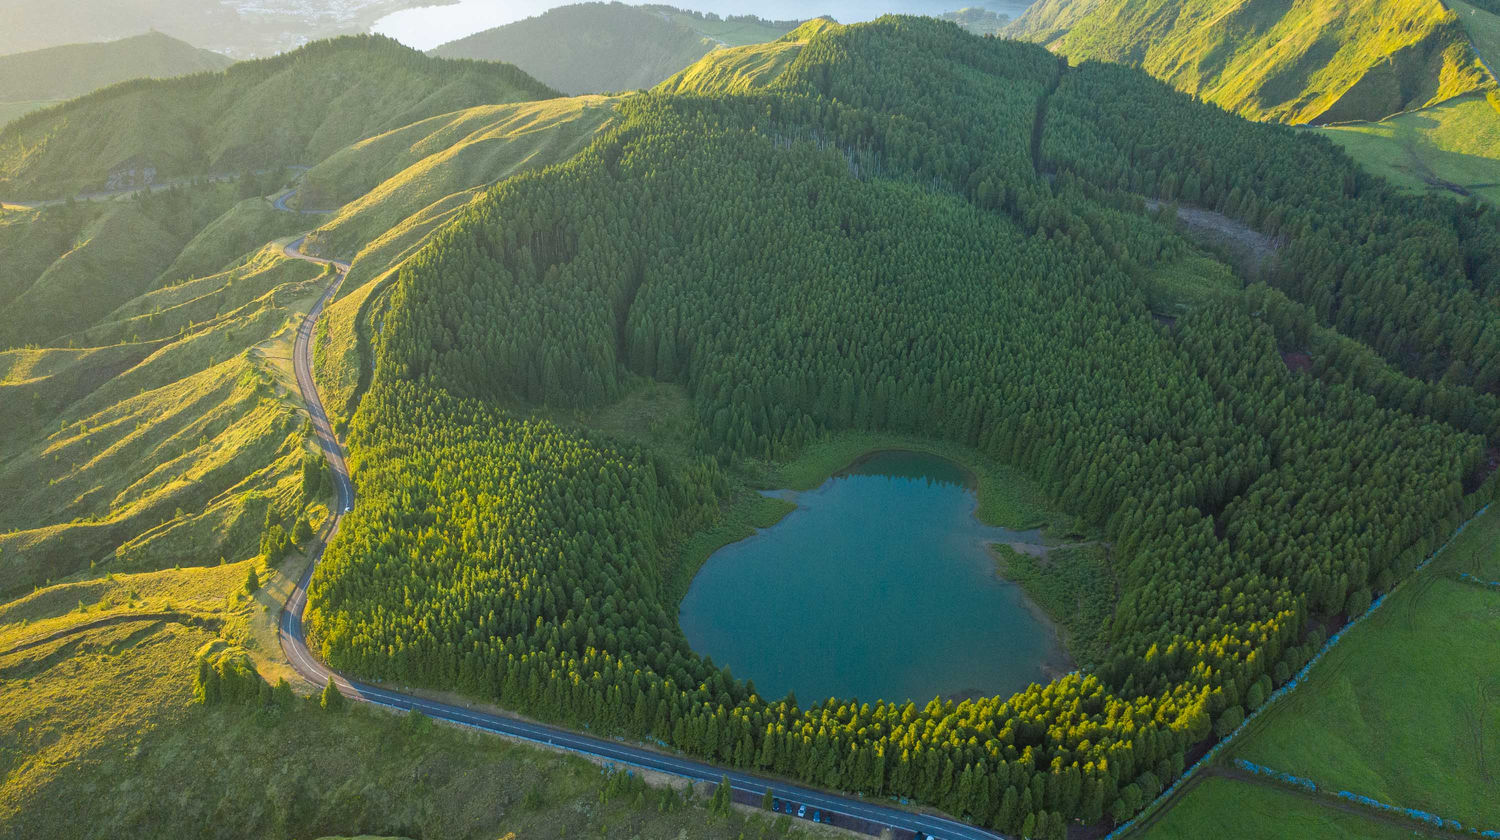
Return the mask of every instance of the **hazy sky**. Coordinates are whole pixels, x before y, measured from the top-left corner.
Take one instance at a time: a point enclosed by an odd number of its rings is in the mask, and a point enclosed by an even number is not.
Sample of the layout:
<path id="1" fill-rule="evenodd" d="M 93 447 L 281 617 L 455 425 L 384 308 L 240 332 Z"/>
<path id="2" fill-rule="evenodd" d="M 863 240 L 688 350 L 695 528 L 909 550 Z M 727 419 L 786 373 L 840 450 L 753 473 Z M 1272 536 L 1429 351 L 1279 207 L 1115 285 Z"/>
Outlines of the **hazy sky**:
<path id="1" fill-rule="evenodd" d="M 678 0 L 666 4 L 723 15 L 752 13 L 770 19 L 804 19 L 827 14 L 842 22 L 867 20 L 888 12 L 936 14 L 968 6 L 984 6 L 1015 17 L 1029 4 L 1024 0 L 812 0 Z M 469 34 L 539 14 L 553 7 L 567 4 L 556 0 L 461 0 L 455 5 L 417 8 L 395 13 L 383 19 L 374 27 L 375 31 L 394 37 L 415 48 L 428 49 Z"/>

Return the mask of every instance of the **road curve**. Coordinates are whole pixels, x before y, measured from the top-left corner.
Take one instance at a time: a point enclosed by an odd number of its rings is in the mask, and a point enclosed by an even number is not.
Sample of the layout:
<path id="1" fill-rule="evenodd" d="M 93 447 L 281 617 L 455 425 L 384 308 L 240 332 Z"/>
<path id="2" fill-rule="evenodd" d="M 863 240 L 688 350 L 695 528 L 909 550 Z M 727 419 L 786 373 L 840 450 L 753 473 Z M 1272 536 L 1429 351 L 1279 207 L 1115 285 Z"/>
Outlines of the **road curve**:
<path id="1" fill-rule="evenodd" d="M 819 791 L 610 739 L 600 738 L 561 728 L 483 712 L 413 696 L 355 681 L 331 671 L 316 659 L 306 645 L 303 623 L 309 581 L 328 540 L 332 539 L 345 512 L 353 507 L 354 493 L 342 448 L 334 435 L 313 381 L 311 363 L 312 338 L 325 305 L 340 288 L 350 266 L 346 263 L 312 257 L 301 252 L 305 237 L 285 247 L 287 257 L 333 266 L 337 276 L 300 325 L 294 349 L 294 376 L 333 476 L 336 498 L 330 521 L 312 550 L 312 560 L 286 601 L 278 627 L 282 650 L 297 673 L 315 687 L 325 686 L 331 676 L 345 697 L 401 711 L 417 710 L 434 719 L 573 752 L 619 764 L 714 784 L 727 776 L 733 789 L 745 797 L 759 799 L 769 787 L 778 799 L 806 805 L 810 816 L 816 810 L 943 840 L 1003 840 L 1002 836 L 961 822 L 934 815 L 915 813 L 860 798 Z"/>

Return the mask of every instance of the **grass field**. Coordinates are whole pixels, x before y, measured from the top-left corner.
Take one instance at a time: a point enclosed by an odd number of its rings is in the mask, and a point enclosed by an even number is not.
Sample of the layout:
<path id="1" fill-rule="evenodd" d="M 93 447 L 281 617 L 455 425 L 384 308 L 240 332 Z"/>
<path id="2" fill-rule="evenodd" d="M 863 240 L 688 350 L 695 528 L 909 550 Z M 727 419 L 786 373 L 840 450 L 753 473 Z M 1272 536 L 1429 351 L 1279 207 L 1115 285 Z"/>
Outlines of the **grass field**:
<path id="1" fill-rule="evenodd" d="M 423 209 L 451 195 L 570 158 L 591 141 L 596 132 L 613 118 L 616 98 L 585 96 L 510 105 L 482 106 L 435 117 L 363 140 L 340 151 L 304 174 L 298 197 L 303 207 L 315 209 L 342 208 L 336 217 L 315 233 L 310 242 L 322 252 L 352 259 L 361 248 Z"/>
<path id="2" fill-rule="evenodd" d="M 496 63 L 453 63 L 441 61 L 379 36 L 320 41 L 272 58 L 239 63 L 219 73 L 118 85 L 9 123 L 0 135 L 0 190 L 11 200 L 51 198 L 103 187 L 111 173 L 143 159 L 153 162 L 159 180 L 241 172 L 318 162 L 351 143 L 432 116 L 482 104 L 551 98 L 557 93 L 507 65 Z"/>
<path id="3" fill-rule="evenodd" d="M 1496 545 L 1500 545 L 1500 515 L 1493 511 L 1469 527 L 1425 572 L 1392 595 L 1384 608 L 1351 632 L 1312 672 L 1306 684 L 1259 718 L 1233 749 L 1233 756 L 1316 781 L 1324 788 L 1347 790 L 1395 805 L 1419 809 L 1482 828 L 1500 830 L 1500 676 L 1500 593 L 1455 581 L 1455 571 L 1495 566 Z M 1218 810 L 1199 801 L 1213 796 L 1197 789 L 1173 810 L 1168 822 L 1179 821 L 1177 811 L 1208 814 Z"/>
<path id="4" fill-rule="evenodd" d="M 1225 778 L 1208 778 L 1192 790 L 1180 804 L 1147 830 L 1133 835 L 1141 840 L 1305 840 L 1400 840 L 1422 835 L 1355 814 L 1341 811 L 1291 792 Z"/>
<path id="5" fill-rule="evenodd" d="M 1355 123 L 1315 129 L 1339 144 L 1362 165 L 1405 189 L 1418 192 L 1434 191 L 1453 192 L 1447 185 L 1454 185 L 1492 202 L 1500 202 L 1500 114 L 1483 94 L 1473 94 L 1376 123 Z"/>
<path id="6" fill-rule="evenodd" d="M 748 809 L 714 816 L 703 806 L 710 791 L 699 787 L 694 802 L 653 776 L 652 786 L 609 795 L 599 767 L 581 759 L 367 708 L 329 713 L 301 701 L 286 710 L 198 706 L 190 703 L 195 651 L 222 634 L 247 647 L 258 661 L 277 655 L 272 628 L 286 577 L 277 574 L 255 598 L 242 592 L 248 564 L 102 578 L 46 589 L 0 609 L 0 838 L 318 837 L 334 835 L 381 835 L 492 840 L 512 832 L 523 838 L 686 837 L 732 840 L 816 836 Z M 16 641 L 88 623 L 102 616 L 169 607 L 204 622 L 151 620 L 96 628 L 20 651 L 12 650 Z"/>

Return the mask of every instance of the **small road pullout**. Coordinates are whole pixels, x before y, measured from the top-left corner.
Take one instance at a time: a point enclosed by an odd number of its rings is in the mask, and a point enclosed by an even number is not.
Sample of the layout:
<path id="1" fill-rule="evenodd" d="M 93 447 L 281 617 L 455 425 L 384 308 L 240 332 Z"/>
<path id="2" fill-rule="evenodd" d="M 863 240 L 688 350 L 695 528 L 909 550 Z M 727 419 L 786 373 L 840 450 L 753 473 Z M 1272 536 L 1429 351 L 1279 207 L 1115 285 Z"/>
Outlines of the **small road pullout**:
<path id="1" fill-rule="evenodd" d="M 301 252 L 305 236 L 285 247 L 287 257 L 334 267 L 336 277 L 299 326 L 293 356 L 295 378 L 311 418 L 318 441 L 334 478 L 335 502 L 328 524 L 310 551 L 311 561 L 285 603 L 278 627 L 279 642 L 288 661 L 301 677 L 317 688 L 331 680 L 347 698 L 404 712 L 415 710 L 434 719 L 579 754 L 617 764 L 667 774 L 712 785 L 727 777 L 738 801 L 756 801 L 770 788 L 778 800 L 806 806 L 808 816 L 818 810 L 835 824 L 878 830 L 888 827 L 905 836 L 934 837 L 943 840 L 1004 840 L 1003 835 L 940 816 L 913 812 L 856 797 L 820 791 L 610 739 L 600 738 L 562 728 L 480 711 L 410 695 L 349 679 L 320 664 L 306 645 L 303 622 L 309 582 L 328 541 L 336 534 L 342 518 L 354 505 L 354 493 L 342 447 L 334 435 L 313 381 L 311 365 L 313 335 L 325 306 L 337 292 L 350 268 L 347 263 L 313 257 Z"/>

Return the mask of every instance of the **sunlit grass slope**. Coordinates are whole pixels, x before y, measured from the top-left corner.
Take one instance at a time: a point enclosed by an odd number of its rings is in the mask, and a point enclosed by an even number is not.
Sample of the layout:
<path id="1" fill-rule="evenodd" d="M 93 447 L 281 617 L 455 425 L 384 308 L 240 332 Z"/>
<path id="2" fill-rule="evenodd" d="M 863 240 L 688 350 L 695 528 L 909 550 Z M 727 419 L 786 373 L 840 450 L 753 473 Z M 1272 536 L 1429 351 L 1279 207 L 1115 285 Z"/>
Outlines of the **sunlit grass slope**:
<path id="1" fill-rule="evenodd" d="M 633 785 L 612 791 L 600 768 L 579 758 L 370 709 L 327 712 L 308 699 L 268 708 L 235 705 L 206 707 L 191 702 L 196 653 L 211 643 L 240 645 L 273 681 L 279 673 L 273 622 L 289 577 L 258 569 L 266 587 L 251 597 L 243 589 L 252 561 L 222 566 L 103 577 L 48 588 L 0 607 L 0 838 L 68 838 L 252 837 L 282 840 L 340 835 L 426 837 L 486 840 L 499 838 L 682 837 L 728 840 L 809 836 L 766 813 L 711 814 L 705 806 L 710 790 L 700 785 L 691 804 L 682 792 Z M 162 613 L 174 615 L 83 629 L 103 618 Z M 72 634 L 18 651 L 17 645 L 71 630 Z"/>
<path id="2" fill-rule="evenodd" d="M 564 160 L 576 154 L 613 115 L 616 99 L 596 95 L 515 104 L 483 106 L 430 118 L 346 147 L 304 175 L 299 197 L 304 207 L 323 208 L 343 207 L 336 218 L 320 230 L 314 241 L 318 246 L 347 256 L 414 213 L 440 199 L 473 186 L 495 182 L 521 170 Z"/>
<path id="3" fill-rule="evenodd" d="M 136 297 L 189 278 L 212 275 L 273 238 L 302 228 L 308 221 L 274 210 L 263 198 L 237 202 L 233 184 L 218 184 L 99 204 L 51 207 L 34 214 L 8 214 L 0 229 L 0 348 L 28 345 L 59 346 L 74 341 L 72 335 L 106 321 L 111 311 Z"/>
<path id="4" fill-rule="evenodd" d="M 232 62 L 229 58 L 154 31 L 141 35 L 103 43 L 84 43 L 0 56 L 0 109 L 0 124 L 26 111 L 12 107 L 30 102 L 28 110 L 75 97 L 112 84 L 135 78 L 163 78 L 224 69 Z"/>
<path id="5" fill-rule="evenodd" d="M 783 37 L 771 42 L 716 50 L 662 82 L 655 90 L 661 93 L 741 93 L 764 88 L 792 62 L 811 38 L 838 25 L 825 17 L 808 21 Z"/>
<path id="6" fill-rule="evenodd" d="M 1393 117 L 1377 123 L 1351 123 L 1321 129 L 1365 167 L 1404 188 L 1416 191 L 1438 190 L 1457 194 L 1470 193 L 1492 201 L 1500 201 L 1500 112 L 1483 94 L 1471 94 L 1442 104 Z"/>
<path id="7" fill-rule="evenodd" d="M 434 56 L 510 61 L 541 81 L 570 94 L 617 92 L 651 87 L 720 46 L 774 41 L 797 24 L 746 19 L 716 20 L 666 7 L 631 6 L 618 3 L 584 3 L 555 8 L 535 17 L 481 32 L 436 48 Z"/>
<path id="8" fill-rule="evenodd" d="M 116 570 L 176 564 L 197 565 L 244 557 L 256 550 L 268 507 L 274 505 L 279 521 L 302 507 L 300 468 L 307 444 L 299 403 L 284 381 L 292 325 L 327 279 L 321 268 L 281 257 L 278 246 L 273 246 L 223 273 L 152 292 L 121 307 L 103 323 L 73 339 L 95 349 L 18 349 L 0 353 L 0 397 L 4 397 L 10 429 L 0 453 L 0 495 L 11 501 L 0 512 L 0 592 L 14 592 L 103 563 Z"/>
<path id="9" fill-rule="evenodd" d="M 1480 63 L 1457 16 L 1437 0 L 1146 0 L 1041 0 L 1011 27 L 1011 33 L 1049 44 L 1072 60 L 1097 59 L 1135 64 L 1178 87 L 1250 118 L 1295 123 L 1378 119 L 1473 91 L 1494 88 L 1494 80 Z"/>
<path id="10" fill-rule="evenodd" d="M 369 339 L 381 317 L 384 283 L 427 239 L 492 184 L 519 173 L 539 169 L 572 158 L 614 119 L 616 98 L 587 96 L 509 105 L 480 107 L 434 118 L 349 146 L 306 174 L 302 188 L 310 205 L 336 205 L 357 194 L 334 218 L 309 237 L 309 249 L 352 260 L 352 269 L 337 301 L 326 310 L 315 347 L 315 375 L 327 409 L 337 424 L 352 414 L 355 399 L 368 376 L 371 357 Z"/>
<path id="11" fill-rule="evenodd" d="M 1480 57 L 1493 70 L 1500 61 L 1500 16 L 1492 3 L 1486 8 L 1460 0 L 1444 0 L 1445 4 L 1453 11 L 1469 36 L 1474 48 Z"/>
<path id="12" fill-rule="evenodd" d="M 350 143 L 430 116 L 477 105 L 548 98 L 556 93 L 510 65 L 435 59 L 382 37 L 362 36 L 320 42 L 274 58 L 236 64 L 221 72 L 168 80 L 138 81 L 115 86 L 57 107 L 30 114 L 0 131 L 0 193 L 11 199 L 57 197 L 78 189 L 101 187 L 112 171 L 150 165 L 160 178 L 241 171 L 274 166 L 315 163 Z"/>

